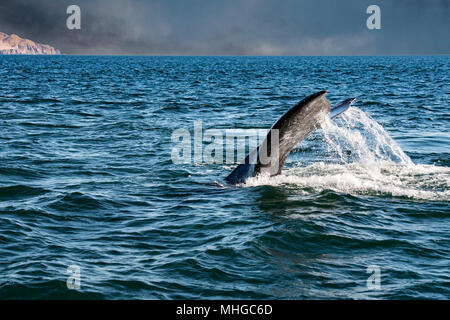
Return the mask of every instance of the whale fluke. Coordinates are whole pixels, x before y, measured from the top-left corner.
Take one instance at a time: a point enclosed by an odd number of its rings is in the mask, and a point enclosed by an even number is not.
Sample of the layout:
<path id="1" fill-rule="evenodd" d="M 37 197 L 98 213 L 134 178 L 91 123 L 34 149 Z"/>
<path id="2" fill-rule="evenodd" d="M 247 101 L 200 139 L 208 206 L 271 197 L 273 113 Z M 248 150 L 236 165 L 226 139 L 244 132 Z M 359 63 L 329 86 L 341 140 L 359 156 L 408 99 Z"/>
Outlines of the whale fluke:
<path id="1" fill-rule="evenodd" d="M 248 178 L 253 177 L 259 174 L 268 174 L 271 176 L 275 176 L 281 173 L 283 167 L 287 157 L 293 148 L 317 129 L 327 117 L 335 118 L 348 109 L 354 98 L 348 99 L 333 107 L 325 96 L 328 91 L 321 91 L 307 97 L 286 112 L 271 128 L 262 144 L 248 154 L 244 161 L 235 168 L 225 179 L 228 183 L 233 184 L 244 183 Z"/>

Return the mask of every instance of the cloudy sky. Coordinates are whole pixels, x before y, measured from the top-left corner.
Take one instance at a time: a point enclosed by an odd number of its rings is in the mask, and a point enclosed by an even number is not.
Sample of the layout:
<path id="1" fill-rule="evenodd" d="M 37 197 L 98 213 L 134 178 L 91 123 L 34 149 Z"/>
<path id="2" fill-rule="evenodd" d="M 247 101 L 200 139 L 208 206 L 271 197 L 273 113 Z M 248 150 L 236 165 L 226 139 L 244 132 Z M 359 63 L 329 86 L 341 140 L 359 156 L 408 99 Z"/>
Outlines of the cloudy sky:
<path id="1" fill-rule="evenodd" d="M 285 0 L 0 0 L 0 32 L 15 33 L 24 38 L 51 45 L 68 54 L 138 54 L 161 55 L 374 55 L 407 54 L 450 54 L 450 0 Z M 81 30 L 68 30 L 66 26 L 66 9 L 71 4 L 77 4 L 81 9 Z M 381 30 L 369 30 L 366 26 L 367 15 L 366 10 L 371 3 L 381 7 Z"/>

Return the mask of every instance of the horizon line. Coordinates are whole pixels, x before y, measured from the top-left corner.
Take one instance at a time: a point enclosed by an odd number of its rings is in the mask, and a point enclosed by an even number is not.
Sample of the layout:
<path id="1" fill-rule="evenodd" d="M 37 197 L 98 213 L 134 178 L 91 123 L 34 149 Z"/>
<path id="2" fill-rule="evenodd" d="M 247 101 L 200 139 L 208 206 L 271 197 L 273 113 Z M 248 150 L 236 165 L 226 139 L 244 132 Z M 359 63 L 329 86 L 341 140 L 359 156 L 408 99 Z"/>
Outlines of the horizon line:
<path id="1" fill-rule="evenodd" d="M 122 56 L 151 57 L 388 57 L 401 56 L 405 57 L 432 56 L 449 56 L 450 53 L 437 53 L 415 54 L 346 54 L 326 55 L 322 54 L 312 55 L 255 55 L 248 54 L 250 55 L 241 54 L 243 55 L 235 54 L 131 54 L 119 54 L 113 53 L 109 54 L 85 53 L 72 53 L 50 54 L 1 54 L 0 52 L 0 56 Z"/>

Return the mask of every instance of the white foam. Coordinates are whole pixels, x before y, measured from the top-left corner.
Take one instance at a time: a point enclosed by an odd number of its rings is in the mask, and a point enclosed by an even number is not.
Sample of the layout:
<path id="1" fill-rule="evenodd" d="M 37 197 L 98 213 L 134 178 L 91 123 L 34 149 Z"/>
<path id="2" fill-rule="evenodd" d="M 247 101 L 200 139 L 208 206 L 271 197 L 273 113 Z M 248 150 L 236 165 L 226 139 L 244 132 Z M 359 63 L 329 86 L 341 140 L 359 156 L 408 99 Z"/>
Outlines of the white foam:
<path id="1" fill-rule="evenodd" d="M 335 122 L 327 121 L 322 130 L 323 138 L 329 154 L 335 155 L 327 162 L 320 162 L 283 170 L 283 174 L 275 177 L 259 176 L 248 180 L 244 186 L 252 187 L 262 185 L 269 185 L 273 186 L 284 185 L 295 188 L 299 193 L 304 194 L 326 190 L 355 195 L 363 195 L 401 197 L 419 200 L 427 200 L 450 201 L 450 168 L 421 164 L 416 166 L 389 135 L 382 126 L 359 109 L 351 107 L 342 118 Z"/>
<path id="2" fill-rule="evenodd" d="M 308 194 L 312 191 L 319 192 L 326 190 L 332 190 L 336 192 L 357 195 L 404 197 L 420 200 L 427 200 L 450 201 L 450 192 L 449 188 L 450 178 L 450 168 L 425 165 L 408 166 L 386 162 L 378 167 L 379 171 L 370 169 L 357 163 L 349 164 L 333 164 L 317 163 L 304 167 L 293 168 L 285 170 L 283 174 L 275 177 L 260 176 L 248 179 L 245 186 L 250 187 L 262 185 L 269 185 L 274 186 L 285 185 L 299 189 L 301 194 Z"/>

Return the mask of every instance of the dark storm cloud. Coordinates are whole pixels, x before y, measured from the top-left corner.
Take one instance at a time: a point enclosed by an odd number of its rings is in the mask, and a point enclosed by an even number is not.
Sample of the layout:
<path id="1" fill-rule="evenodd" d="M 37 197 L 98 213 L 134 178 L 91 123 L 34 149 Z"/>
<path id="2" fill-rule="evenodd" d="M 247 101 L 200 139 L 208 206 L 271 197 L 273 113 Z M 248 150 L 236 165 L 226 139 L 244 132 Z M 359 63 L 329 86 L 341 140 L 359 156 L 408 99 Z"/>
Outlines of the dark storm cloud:
<path id="1" fill-rule="evenodd" d="M 409 0 L 351 0 L 345 1 L 323 0 L 310 1 L 292 0 L 125 0 L 57 0 L 0 0 L 0 32 L 11 33 L 43 43 L 50 44 L 66 53 L 83 54 L 164 54 L 237 55 L 330 55 L 353 54 L 442 54 L 450 52 L 449 32 L 450 0 L 413 1 Z M 66 7 L 71 4 L 79 4 L 82 12 L 82 30 L 74 31 L 66 29 Z M 372 3 L 381 7 L 382 30 L 367 30 L 366 25 L 366 9 Z"/>

